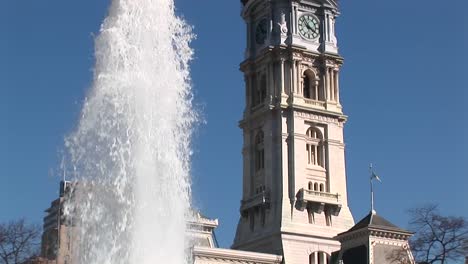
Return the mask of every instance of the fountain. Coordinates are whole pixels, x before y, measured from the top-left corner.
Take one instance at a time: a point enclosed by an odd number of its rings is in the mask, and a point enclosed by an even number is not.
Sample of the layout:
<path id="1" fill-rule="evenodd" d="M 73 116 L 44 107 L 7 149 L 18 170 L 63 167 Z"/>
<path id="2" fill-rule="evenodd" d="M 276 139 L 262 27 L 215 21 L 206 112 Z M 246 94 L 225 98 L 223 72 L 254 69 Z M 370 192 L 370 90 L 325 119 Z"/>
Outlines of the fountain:
<path id="1" fill-rule="evenodd" d="M 95 65 L 93 85 L 84 103 L 81 117 L 77 126 L 65 140 L 69 167 L 74 176 L 74 189 L 65 210 L 71 225 L 75 226 L 73 252 L 73 263 L 88 264 L 150 264 L 158 263 L 179 264 L 188 262 L 185 232 L 190 205 L 190 185 L 189 168 L 191 132 L 196 119 L 192 109 L 190 80 L 188 64 L 192 57 L 192 51 L 189 44 L 193 37 L 190 26 L 175 15 L 173 0 L 112 0 L 108 16 L 103 23 L 95 43 Z"/>

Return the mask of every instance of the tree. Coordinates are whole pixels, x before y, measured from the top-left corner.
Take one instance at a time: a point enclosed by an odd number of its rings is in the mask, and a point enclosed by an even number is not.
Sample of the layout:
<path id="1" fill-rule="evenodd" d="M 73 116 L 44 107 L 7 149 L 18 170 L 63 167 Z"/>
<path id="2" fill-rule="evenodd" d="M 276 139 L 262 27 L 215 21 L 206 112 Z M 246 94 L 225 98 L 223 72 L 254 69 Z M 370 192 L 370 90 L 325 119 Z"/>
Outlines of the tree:
<path id="1" fill-rule="evenodd" d="M 37 253 L 39 246 L 40 229 L 37 225 L 27 224 L 24 219 L 21 219 L 16 221 L 12 221 L 8 223 L 0 223 L 0 261 L 4 264 L 18 264 L 23 262 Z"/>
<path id="2" fill-rule="evenodd" d="M 438 264 L 444 264 L 451 260 L 456 261 L 461 261 L 468 253 L 468 249 L 464 246 L 468 244 L 468 223 L 466 219 L 462 217 L 446 216 L 442 216 L 439 212 L 436 205 L 429 205 L 422 207 L 409 210 L 411 216 L 410 227 L 415 234 L 410 241 L 410 245 L 415 259 L 417 263 Z"/>

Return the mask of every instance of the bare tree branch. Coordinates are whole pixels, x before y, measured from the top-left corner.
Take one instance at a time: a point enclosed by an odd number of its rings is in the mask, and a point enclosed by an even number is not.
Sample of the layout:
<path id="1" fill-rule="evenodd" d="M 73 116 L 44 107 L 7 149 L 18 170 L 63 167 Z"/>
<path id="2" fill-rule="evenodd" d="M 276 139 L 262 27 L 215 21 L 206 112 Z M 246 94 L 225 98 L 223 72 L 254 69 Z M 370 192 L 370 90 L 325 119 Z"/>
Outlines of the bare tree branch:
<path id="1" fill-rule="evenodd" d="M 416 233 L 410 241 L 411 248 L 415 259 L 417 263 L 443 264 L 450 260 L 458 261 L 464 258 L 468 253 L 468 248 L 464 245 L 468 244 L 468 221 L 462 217 L 446 216 L 440 215 L 436 205 L 428 205 L 423 207 L 411 209 L 409 212 L 411 216 L 410 227 Z"/>
<path id="2" fill-rule="evenodd" d="M 35 225 L 27 224 L 24 219 L 21 219 L 16 221 L 12 221 L 8 223 L 0 223 L 0 257 L 1 263 L 8 264 L 20 264 L 36 253 L 37 253 L 39 246 L 39 239 L 41 232 L 40 227 Z"/>

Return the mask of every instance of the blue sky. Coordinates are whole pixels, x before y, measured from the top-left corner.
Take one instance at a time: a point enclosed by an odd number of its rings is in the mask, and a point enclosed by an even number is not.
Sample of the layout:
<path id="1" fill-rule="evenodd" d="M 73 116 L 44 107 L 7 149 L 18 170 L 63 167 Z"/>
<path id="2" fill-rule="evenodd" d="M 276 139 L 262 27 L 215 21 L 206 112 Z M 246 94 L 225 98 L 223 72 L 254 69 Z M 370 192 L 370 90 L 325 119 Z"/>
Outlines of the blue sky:
<path id="1" fill-rule="evenodd" d="M 467 0 L 438 1 L 432 0 L 363 0 L 359 1 L 342 1 L 342 15 L 337 24 L 338 38 L 345 61 L 341 77 L 342 103 L 349 118 L 345 131 L 349 200 L 356 222 L 369 211 L 368 165 L 371 161 L 384 182 L 376 187 L 376 206 L 379 213 L 401 227 L 407 226 L 406 209 L 426 203 L 438 203 L 444 213 L 468 217 L 468 139 L 467 135 L 468 75 L 468 19 L 465 13 L 468 8 Z M 91 0 L 69 1 L 0 0 L 0 221 L 24 217 L 40 224 L 44 210 L 57 195 L 58 190 L 60 154 L 64 137 L 75 125 L 86 92 L 92 79 L 93 59 L 93 38 L 106 14 L 108 0 Z M 206 123 L 200 126 L 194 139 L 193 180 L 194 204 L 210 217 L 219 218 L 218 238 L 221 246 L 230 247 L 238 219 L 241 194 L 241 130 L 236 126 L 243 112 L 243 77 L 237 67 L 243 58 L 245 33 L 238 0 L 176 0 L 177 9 L 194 27 L 198 37 L 193 43 L 196 57 L 191 67 L 197 108 L 201 109 Z"/>

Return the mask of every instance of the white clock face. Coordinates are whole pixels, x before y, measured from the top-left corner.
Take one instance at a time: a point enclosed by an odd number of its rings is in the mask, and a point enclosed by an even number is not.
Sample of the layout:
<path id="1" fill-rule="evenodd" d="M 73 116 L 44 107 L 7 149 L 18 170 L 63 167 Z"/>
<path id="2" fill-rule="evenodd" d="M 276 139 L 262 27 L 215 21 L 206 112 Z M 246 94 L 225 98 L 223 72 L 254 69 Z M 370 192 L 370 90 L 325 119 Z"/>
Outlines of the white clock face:
<path id="1" fill-rule="evenodd" d="M 310 40 L 315 39 L 319 37 L 319 21 L 315 16 L 311 15 L 304 15 L 299 18 L 298 24 L 299 30 L 300 35 L 305 38 Z"/>

